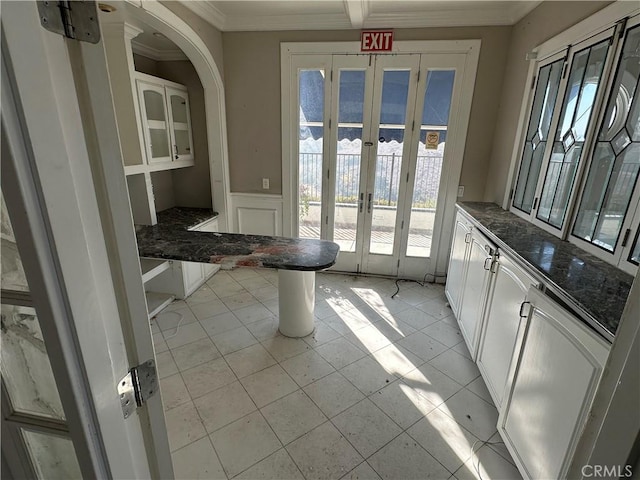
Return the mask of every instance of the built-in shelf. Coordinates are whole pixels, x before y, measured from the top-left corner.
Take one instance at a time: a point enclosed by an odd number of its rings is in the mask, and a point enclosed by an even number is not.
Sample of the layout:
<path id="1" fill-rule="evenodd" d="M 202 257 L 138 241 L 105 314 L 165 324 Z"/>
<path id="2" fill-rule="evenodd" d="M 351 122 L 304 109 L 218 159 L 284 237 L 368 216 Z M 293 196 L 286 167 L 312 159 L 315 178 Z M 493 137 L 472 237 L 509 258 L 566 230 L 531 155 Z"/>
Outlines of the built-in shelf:
<path id="1" fill-rule="evenodd" d="M 144 284 L 161 273 L 169 269 L 170 267 L 170 261 L 168 260 L 145 258 L 140 258 L 141 267 L 142 271 L 142 279 Z"/>
<path id="2" fill-rule="evenodd" d="M 175 295 L 163 293 L 151 292 L 146 292 L 145 295 L 147 300 L 148 314 L 149 320 L 155 316 L 159 313 L 175 299 Z"/>

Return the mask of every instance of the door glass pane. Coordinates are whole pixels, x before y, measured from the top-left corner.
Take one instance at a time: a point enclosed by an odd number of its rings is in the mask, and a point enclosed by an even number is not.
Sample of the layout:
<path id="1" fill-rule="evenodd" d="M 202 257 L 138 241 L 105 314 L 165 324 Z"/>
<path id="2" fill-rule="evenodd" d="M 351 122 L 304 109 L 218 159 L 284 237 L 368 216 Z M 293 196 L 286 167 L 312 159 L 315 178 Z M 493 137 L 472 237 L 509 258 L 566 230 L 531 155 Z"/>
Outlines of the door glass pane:
<path id="1" fill-rule="evenodd" d="M 151 146 L 151 153 L 153 158 L 157 158 L 166 157 L 170 156 L 170 152 L 168 140 L 168 133 L 166 128 L 161 129 L 155 128 L 150 128 L 149 131 Z"/>
<path id="2" fill-rule="evenodd" d="M 189 137 L 189 132 L 186 130 L 177 129 L 174 130 L 175 142 L 176 140 L 177 153 L 180 155 L 186 155 L 191 154 L 191 151 Z"/>
<path id="3" fill-rule="evenodd" d="M 170 98 L 172 115 L 172 119 L 174 123 L 187 123 L 187 111 L 186 100 L 182 97 L 178 95 L 171 95 Z"/>
<path id="4" fill-rule="evenodd" d="M 0 231 L 1 245 L 1 280 L 2 288 L 7 290 L 28 291 L 28 286 L 25 274 L 19 253 L 17 247 L 16 242 L 3 195 L 0 200 L 1 204 L 1 227 Z"/>
<path id="5" fill-rule="evenodd" d="M 325 78 L 323 69 L 314 69 L 312 70 L 300 70 L 299 75 L 299 189 L 298 194 L 299 216 L 299 237 L 319 239 L 321 234 L 321 214 L 323 157 L 324 113 L 324 84 Z"/>
<path id="6" fill-rule="evenodd" d="M 71 440 L 67 438 L 22 429 L 22 434 L 32 461 L 39 479 L 82 479 L 75 451 Z"/>
<path id="7" fill-rule="evenodd" d="M 146 113 L 146 117 L 148 120 L 159 121 L 165 122 L 164 103 L 164 96 L 157 92 L 150 90 L 144 90 L 143 94 Z"/>
<path id="8" fill-rule="evenodd" d="M 385 70 L 383 76 L 380 122 L 378 134 L 378 141 L 375 171 L 374 191 L 371 198 L 365 199 L 373 208 L 369 253 L 389 255 L 393 253 L 400 172 L 403 154 L 405 126 L 410 74 L 410 70 Z"/>
<path id="9" fill-rule="evenodd" d="M 570 196 L 574 183 L 585 139 L 607 54 L 610 41 L 608 39 L 578 52 L 574 55 L 558 127 L 555 134 L 552 152 L 541 195 L 537 218 L 557 228 L 561 228 L 564 222 Z"/>
<path id="10" fill-rule="evenodd" d="M 602 123 L 573 232 L 578 237 L 611 252 L 615 249 L 637 180 L 640 167 L 640 105 L 638 88 L 640 76 L 640 63 L 636 52 L 640 43 L 640 26 L 630 30 L 627 34 L 605 115 Z"/>
<path id="11" fill-rule="evenodd" d="M 450 108 L 455 76 L 455 70 L 432 71 L 428 73 L 423 105 L 423 109 L 412 202 L 410 214 L 408 243 L 406 255 L 417 257 L 428 257 L 430 252 L 438 193 L 439 189 Z"/>
<path id="12" fill-rule="evenodd" d="M 2 304 L 0 317 L 2 333 L 1 338 L 1 372 L 13 407 L 16 412 L 37 415 L 60 420 L 64 420 L 64 413 L 44 342 L 38 319 L 33 308 Z"/>
<path id="13" fill-rule="evenodd" d="M 356 234 L 359 202 L 361 190 L 359 186 L 362 156 L 362 139 L 365 84 L 365 70 L 341 70 L 339 74 L 338 127 L 336 169 L 335 179 L 336 183 L 334 227 L 334 237 L 333 241 L 339 244 L 341 251 L 354 252 L 356 248 Z"/>
<path id="14" fill-rule="evenodd" d="M 539 176 L 545 148 L 547 144 L 551 121 L 559 87 L 564 58 L 543 67 L 539 71 L 533 103 L 516 186 L 514 194 L 513 206 L 527 213 L 531 213 L 537 183 Z"/>

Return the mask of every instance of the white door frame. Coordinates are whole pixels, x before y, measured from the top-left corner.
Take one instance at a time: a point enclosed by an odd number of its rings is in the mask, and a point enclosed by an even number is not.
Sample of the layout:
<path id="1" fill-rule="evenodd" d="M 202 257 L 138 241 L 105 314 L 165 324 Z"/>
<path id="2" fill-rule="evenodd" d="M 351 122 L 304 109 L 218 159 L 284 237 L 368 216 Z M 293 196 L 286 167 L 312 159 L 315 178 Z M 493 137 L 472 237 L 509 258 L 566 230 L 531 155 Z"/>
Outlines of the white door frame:
<path id="1" fill-rule="evenodd" d="M 2 6 L 3 58 L 2 112 L 3 119 L 2 166 L 3 191 L 14 220 L 13 225 L 19 245 L 26 245 L 28 255 L 22 255 L 39 317 L 82 473 L 85 478 L 169 478 L 173 475 L 160 394 L 125 421 L 115 385 L 136 362 L 153 358 L 153 347 L 147 318 L 134 232 L 130 214 L 123 167 L 108 80 L 103 43 L 92 45 L 65 39 L 42 28 L 35 2 L 10 2 Z M 23 211 L 23 221 L 15 221 Z"/>
<path id="2" fill-rule="evenodd" d="M 464 54 L 464 69 L 460 79 L 461 85 L 461 94 L 456 106 L 451 108 L 451 118 L 459 121 L 449 124 L 448 135 L 457 140 L 448 143 L 446 150 L 448 169 L 438 197 L 444 201 L 442 218 L 436 220 L 437 233 L 433 238 L 431 255 L 426 271 L 419 274 L 401 268 L 399 276 L 410 276 L 421 279 L 425 274 L 438 275 L 446 272 L 450 243 L 455 212 L 455 205 L 466 141 L 470 113 L 474 90 L 481 40 L 438 40 L 436 41 L 402 41 L 394 42 L 394 53 Z M 297 86 L 291 84 L 292 74 L 292 60 L 295 55 L 359 54 L 360 44 L 356 42 L 298 43 L 290 43 L 282 42 L 281 47 L 282 148 L 283 208 L 283 235 L 291 236 L 298 231 L 298 216 L 295 208 L 298 183 L 296 162 L 297 142 L 297 112 L 295 112 L 297 95 Z"/>

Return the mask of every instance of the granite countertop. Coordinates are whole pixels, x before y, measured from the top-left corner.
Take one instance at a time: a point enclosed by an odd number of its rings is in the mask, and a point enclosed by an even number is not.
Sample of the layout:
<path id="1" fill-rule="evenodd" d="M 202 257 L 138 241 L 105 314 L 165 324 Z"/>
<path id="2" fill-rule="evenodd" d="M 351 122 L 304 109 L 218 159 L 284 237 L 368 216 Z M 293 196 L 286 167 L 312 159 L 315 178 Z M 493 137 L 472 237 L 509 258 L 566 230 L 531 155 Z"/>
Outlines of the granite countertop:
<path id="1" fill-rule="evenodd" d="M 218 215 L 210 209 L 195 209 L 180 207 L 175 207 L 158 213 L 158 224 L 154 226 L 136 226 L 139 256 L 144 257 L 219 264 L 224 268 L 231 268 L 239 266 L 307 271 L 319 271 L 330 267 L 335 263 L 340 246 L 330 241 L 266 236 L 211 232 L 190 231 L 189 229 Z"/>
<path id="2" fill-rule="evenodd" d="M 564 293 L 609 333 L 610 339 L 615 335 L 633 280 L 632 276 L 570 243 L 560 239 L 495 204 L 480 202 L 462 202 L 457 205 L 475 220 L 487 236 L 515 256 L 520 263 L 524 261 L 552 292 L 560 295 Z"/>

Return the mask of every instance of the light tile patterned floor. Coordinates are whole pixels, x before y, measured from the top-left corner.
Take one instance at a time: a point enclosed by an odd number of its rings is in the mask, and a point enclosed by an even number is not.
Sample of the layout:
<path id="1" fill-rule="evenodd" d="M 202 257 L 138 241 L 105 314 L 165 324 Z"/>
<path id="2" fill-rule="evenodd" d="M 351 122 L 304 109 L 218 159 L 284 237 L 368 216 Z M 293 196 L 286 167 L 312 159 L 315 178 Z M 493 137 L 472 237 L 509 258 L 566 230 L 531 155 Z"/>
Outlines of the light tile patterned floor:
<path id="1" fill-rule="evenodd" d="M 396 287 L 392 280 L 321 273 L 316 278 L 316 332 L 303 340 L 283 337 L 277 331 L 278 299 L 277 272 L 270 270 L 239 269 L 219 272 L 186 301 L 176 301 L 152 321 L 160 381 L 175 472 L 178 479 L 404 479 L 515 479 L 520 477 L 504 445 L 488 445 L 482 441 L 501 442 L 496 430 L 497 412 L 475 365 L 471 360 L 445 299 L 442 286 L 402 283 L 398 297 L 390 299 Z"/>

